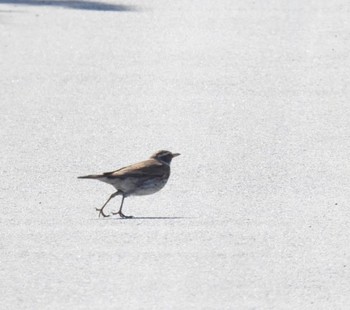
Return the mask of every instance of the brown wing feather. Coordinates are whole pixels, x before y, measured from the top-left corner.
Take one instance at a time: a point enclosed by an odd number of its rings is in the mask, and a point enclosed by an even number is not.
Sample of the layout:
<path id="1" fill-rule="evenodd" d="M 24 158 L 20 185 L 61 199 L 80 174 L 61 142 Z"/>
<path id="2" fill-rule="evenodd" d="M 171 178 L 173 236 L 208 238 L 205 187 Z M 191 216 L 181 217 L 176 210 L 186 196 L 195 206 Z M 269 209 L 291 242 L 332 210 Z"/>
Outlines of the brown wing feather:
<path id="1" fill-rule="evenodd" d="M 103 175 L 108 178 L 122 178 L 131 177 L 154 176 L 163 176 L 165 172 L 169 169 L 169 167 L 154 159 L 150 159 L 145 161 L 128 166 L 119 169 L 115 171 L 109 172 L 104 173 Z"/>

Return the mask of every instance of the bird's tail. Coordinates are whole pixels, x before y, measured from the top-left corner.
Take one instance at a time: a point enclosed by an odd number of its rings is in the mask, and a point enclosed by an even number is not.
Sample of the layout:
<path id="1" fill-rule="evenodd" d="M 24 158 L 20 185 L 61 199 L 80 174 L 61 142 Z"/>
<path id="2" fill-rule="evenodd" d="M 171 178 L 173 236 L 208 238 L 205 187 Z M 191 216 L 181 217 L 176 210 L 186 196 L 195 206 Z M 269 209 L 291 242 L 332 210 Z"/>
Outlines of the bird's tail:
<path id="1" fill-rule="evenodd" d="M 98 179 L 104 176 L 98 175 L 87 175 L 85 176 L 79 176 L 78 179 Z"/>

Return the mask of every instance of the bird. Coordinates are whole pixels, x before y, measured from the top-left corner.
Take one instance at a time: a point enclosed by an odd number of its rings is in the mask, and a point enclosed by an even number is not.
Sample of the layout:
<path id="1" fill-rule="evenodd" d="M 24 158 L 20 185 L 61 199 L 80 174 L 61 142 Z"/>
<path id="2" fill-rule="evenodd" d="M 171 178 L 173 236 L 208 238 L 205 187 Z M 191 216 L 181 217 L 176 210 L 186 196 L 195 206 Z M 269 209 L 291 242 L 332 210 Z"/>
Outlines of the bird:
<path id="1" fill-rule="evenodd" d="M 101 181 L 112 185 L 117 191 L 111 195 L 101 208 L 95 208 L 99 212 L 99 216 L 107 217 L 111 216 L 102 212 L 110 200 L 119 195 L 122 196 L 120 207 L 118 212 L 112 213 L 114 215 L 118 215 L 122 218 L 131 218 L 134 216 L 126 216 L 122 211 L 124 199 L 130 196 L 147 195 L 153 194 L 161 190 L 167 182 L 170 176 L 170 165 L 173 158 L 178 156 L 181 154 L 163 150 L 155 152 L 149 159 L 119 169 L 114 171 L 93 175 L 79 176 L 78 179 L 92 179 Z"/>

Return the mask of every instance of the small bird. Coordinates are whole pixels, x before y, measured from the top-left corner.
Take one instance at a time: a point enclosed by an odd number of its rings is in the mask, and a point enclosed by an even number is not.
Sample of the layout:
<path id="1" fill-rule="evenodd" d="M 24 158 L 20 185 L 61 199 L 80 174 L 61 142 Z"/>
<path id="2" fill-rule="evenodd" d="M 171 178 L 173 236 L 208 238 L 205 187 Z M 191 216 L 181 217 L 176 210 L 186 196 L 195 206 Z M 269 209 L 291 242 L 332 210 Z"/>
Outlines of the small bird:
<path id="1" fill-rule="evenodd" d="M 77 177 L 80 179 L 95 179 L 109 184 L 115 187 L 117 191 L 113 193 L 101 208 L 95 208 L 99 212 L 99 216 L 107 217 L 111 215 L 104 214 L 103 210 L 110 200 L 118 195 L 122 196 L 121 204 L 118 212 L 114 213 L 112 212 L 113 215 L 118 215 L 122 218 L 132 218 L 132 216 L 127 216 L 123 214 L 122 209 L 125 198 L 132 195 L 149 195 L 157 192 L 163 188 L 169 179 L 170 173 L 170 164 L 173 158 L 180 155 L 179 153 L 174 153 L 165 150 L 161 150 L 152 155 L 149 159 L 129 166 L 127 166 L 111 172 L 107 172 L 99 175 L 90 175 Z"/>

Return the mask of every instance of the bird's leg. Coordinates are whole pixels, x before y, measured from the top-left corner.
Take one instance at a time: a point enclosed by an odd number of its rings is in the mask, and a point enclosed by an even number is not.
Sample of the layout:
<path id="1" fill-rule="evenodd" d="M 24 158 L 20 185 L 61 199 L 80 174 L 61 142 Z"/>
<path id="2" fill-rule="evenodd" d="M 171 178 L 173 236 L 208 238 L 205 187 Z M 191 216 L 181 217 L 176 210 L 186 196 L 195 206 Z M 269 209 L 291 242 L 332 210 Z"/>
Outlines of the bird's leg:
<path id="1" fill-rule="evenodd" d="M 103 210 L 110 200 L 119 194 L 119 191 L 118 191 L 114 193 L 113 193 L 101 208 L 96 208 L 96 211 L 99 211 L 99 218 L 102 214 L 103 217 L 108 217 L 111 215 L 106 215 L 103 211 Z"/>
<path id="2" fill-rule="evenodd" d="M 125 197 L 124 194 L 121 202 L 121 205 L 119 211 L 115 213 L 112 212 L 113 215 L 117 215 L 119 214 L 121 218 L 131 218 L 134 216 L 127 216 L 122 213 L 122 209 Z"/>

